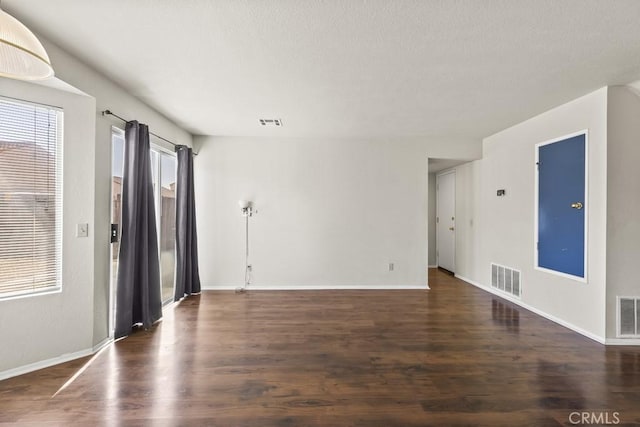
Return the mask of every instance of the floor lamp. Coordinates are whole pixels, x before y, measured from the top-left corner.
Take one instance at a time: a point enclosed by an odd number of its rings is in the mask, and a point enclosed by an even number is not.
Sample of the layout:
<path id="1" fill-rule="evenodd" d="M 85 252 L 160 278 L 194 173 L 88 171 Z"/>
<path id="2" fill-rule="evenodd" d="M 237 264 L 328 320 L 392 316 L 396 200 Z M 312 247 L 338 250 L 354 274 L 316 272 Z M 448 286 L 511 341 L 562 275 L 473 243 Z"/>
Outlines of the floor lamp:
<path id="1" fill-rule="evenodd" d="M 236 289 L 236 292 L 246 292 L 248 285 L 250 284 L 252 267 L 249 261 L 249 219 L 254 213 L 258 213 L 253 209 L 253 205 L 251 201 L 241 200 L 238 203 L 241 209 L 241 213 L 245 218 L 245 281 L 243 286 Z"/>

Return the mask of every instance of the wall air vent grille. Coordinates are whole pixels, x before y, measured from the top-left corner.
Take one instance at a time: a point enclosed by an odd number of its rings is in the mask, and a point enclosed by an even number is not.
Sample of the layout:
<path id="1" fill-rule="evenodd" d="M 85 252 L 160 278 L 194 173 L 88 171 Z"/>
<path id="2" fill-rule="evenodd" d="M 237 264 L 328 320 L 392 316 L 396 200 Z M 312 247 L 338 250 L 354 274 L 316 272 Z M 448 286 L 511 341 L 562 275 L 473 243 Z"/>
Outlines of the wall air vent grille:
<path id="1" fill-rule="evenodd" d="M 625 338 L 629 337 L 634 338 L 640 337 L 640 297 L 618 297 L 618 336 Z"/>
<path id="2" fill-rule="evenodd" d="M 262 126 L 275 127 L 282 127 L 282 120 L 280 119 L 259 119 L 259 121 Z"/>
<path id="3" fill-rule="evenodd" d="M 491 262 L 491 287 L 515 297 L 520 298 L 522 290 L 521 279 L 521 272 L 517 270 L 497 264 Z"/>

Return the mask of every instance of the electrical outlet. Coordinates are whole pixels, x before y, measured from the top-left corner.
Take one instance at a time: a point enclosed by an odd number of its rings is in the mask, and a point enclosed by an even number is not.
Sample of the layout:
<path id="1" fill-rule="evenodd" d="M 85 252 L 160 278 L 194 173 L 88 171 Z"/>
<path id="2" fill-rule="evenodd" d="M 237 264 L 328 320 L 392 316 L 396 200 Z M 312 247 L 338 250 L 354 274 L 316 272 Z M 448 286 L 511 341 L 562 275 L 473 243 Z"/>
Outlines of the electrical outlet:
<path id="1" fill-rule="evenodd" d="M 394 267 L 394 263 L 389 263 L 388 265 L 388 269 L 390 272 L 394 271 L 395 265 Z"/>
<path id="2" fill-rule="evenodd" d="M 76 227 L 76 237 L 88 237 L 88 224 L 86 223 L 78 223 Z"/>

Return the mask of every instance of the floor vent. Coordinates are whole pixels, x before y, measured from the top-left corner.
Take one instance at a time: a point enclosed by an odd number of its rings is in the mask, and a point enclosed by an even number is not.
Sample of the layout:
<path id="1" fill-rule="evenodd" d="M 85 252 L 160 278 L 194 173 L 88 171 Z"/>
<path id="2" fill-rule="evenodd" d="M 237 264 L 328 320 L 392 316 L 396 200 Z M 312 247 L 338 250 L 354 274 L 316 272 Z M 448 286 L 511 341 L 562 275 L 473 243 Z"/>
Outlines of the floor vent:
<path id="1" fill-rule="evenodd" d="M 618 297 L 618 319 L 619 331 L 618 336 L 623 338 L 628 337 L 635 338 L 640 337 L 640 297 Z"/>
<path id="2" fill-rule="evenodd" d="M 491 286 L 495 289 L 515 297 L 520 298 L 522 290 L 521 281 L 521 272 L 517 270 L 497 264 L 491 262 Z"/>

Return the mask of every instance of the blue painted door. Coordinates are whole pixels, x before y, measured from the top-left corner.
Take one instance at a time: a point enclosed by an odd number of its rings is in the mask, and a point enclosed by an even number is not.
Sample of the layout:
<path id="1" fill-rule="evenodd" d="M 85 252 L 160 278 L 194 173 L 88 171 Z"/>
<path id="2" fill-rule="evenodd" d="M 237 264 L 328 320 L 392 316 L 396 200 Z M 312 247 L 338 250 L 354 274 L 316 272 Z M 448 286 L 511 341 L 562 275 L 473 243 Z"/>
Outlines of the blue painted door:
<path id="1" fill-rule="evenodd" d="M 547 269 L 581 278 L 585 278 L 585 163 L 586 133 L 571 137 L 538 147 L 538 267 Z"/>

